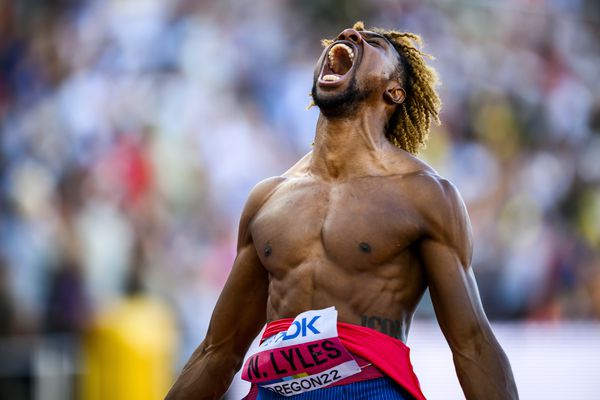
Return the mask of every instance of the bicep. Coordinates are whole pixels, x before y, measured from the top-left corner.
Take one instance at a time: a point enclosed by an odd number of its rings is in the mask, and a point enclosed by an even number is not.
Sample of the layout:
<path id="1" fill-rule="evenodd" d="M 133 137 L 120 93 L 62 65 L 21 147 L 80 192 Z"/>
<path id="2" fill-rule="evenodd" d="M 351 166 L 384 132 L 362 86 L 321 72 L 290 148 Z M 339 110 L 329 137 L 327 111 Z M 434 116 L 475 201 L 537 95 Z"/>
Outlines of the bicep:
<path id="1" fill-rule="evenodd" d="M 428 281 L 432 302 L 441 328 L 451 346 L 460 346 L 466 343 L 472 338 L 485 336 L 491 331 L 481 303 L 477 286 L 471 265 L 472 245 L 471 228 L 467 210 L 456 188 L 446 180 L 439 180 L 437 196 L 432 196 L 436 201 L 435 205 L 430 204 L 429 229 L 426 236 L 421 242 L 420 251 Z"/>
<path id="2" fill-rule="evenodd" d="M 424 240 L 421 246 L 421 256 L 424 264 L 429 286 L 430 294 L 438 322 L 449 344 L 454 348 L 469 344 L 469 340 L 481 334 L 487 334 L 490 330 L 489 325 L 482 306 L 472 268 L 464 264 L 456 250 L 452 247 L 434 240 Z"/>
<path id="3" fill-rule="evenodd" d="M 455 188 L 447 182 L 441 181 L 438 186 L 443 189 L 432 196 L 433 202 L 428 204 L 424 214 L 429 222 L 427 231 L 420 243 L 420 257 L 424 266 L 429 286 L 431 298 L 440 327 L 450 346 L 458 377 L 466 397 L 471 400 L 483 398 L 498 399 L 519 398 L 508 359 L 495 338 L 484 312 L 471 266 L 471 229 L 465 206 Z"/>

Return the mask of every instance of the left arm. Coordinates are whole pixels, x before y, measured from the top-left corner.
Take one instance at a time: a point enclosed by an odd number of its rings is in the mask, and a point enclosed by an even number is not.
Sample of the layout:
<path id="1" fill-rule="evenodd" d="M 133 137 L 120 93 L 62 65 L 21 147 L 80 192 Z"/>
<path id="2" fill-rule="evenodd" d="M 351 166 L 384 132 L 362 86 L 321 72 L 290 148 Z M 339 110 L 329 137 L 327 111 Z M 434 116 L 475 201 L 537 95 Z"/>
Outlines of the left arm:
<path id="1" fill-rule="evenodd" d="M 509 362 L 493 333 L 484 312 L 471 266 L 472 243 L 470 222 L 463 202 L 454 186 L 441 178 L 434 177 L 433 189 L 424 205 L 423 215 L 426 219 L 427 233 L 420 243 L 419 250 L 428 281 L 432 301 L 438 322 L 451 349 L 458 378 L 467 399 L 518 399 L 518 394 Z"/>

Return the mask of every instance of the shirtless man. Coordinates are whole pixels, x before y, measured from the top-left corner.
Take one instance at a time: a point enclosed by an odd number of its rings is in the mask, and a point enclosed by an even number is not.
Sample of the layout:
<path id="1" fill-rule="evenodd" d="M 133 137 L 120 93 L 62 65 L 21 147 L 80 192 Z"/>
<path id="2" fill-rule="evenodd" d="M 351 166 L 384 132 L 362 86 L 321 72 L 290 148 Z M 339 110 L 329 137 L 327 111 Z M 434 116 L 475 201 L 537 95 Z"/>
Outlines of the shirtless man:
<path id="1" fill-rule="evenodd" d="M 335 41 L 323 41 L 326 47 L 316 66 L 312 96 L 320 111 L 313 150 L 283 175 L 262 181 L 251 191 L 240 220 L 236 260 L 215 308 L 206 337 L 190 358 L 166 399 L 218 399 L 225 393 L 236 371 L 240 369 L 249 346 L 265 323 L 298 316 L 305 311 L 336 307 L 341 340 L 348 347 L 341 330 L 356 327 L 399 343 L 400 349 L 407 338 L 412 316 L 428 286 L 438 321 L 451 349 L 458 377 L 467 399 L 518 399 L 518 395 L 509 363 L 493 334 L 483 311 L 471 267 L 472 241 L 468 213 L 455 187 L 414 156 L 428 134 L 430 121 L 436 121 L 441 103 L 435 92 L 435 72 L 426 65 L 415 43 L 420 41 L 416 35 L 375 29 L 368 32 L 361 23 L 343 31 Z M 341 387 L 346 398 L 377 398 L 380 388 L 358 397 L 350 383 L 294 394 L 294 398 L 341 398 Z M 416 382 L 412 387 L 384 378 L 362 380 L 361 385 L 384 379 L 387 399 L 424 398 Z M 287 398 L 289 386 L 274 393 L 259 386 L 258 399 Z M 320 352 L 310 351 L 316 365 L 321 357 L 338 356 L 325 345 Z M 247 375 L 262 375 L 251 360 Z M 393 376 L 393 368 L 412 368 L 398 363 L 382 375 Z M 316 317 L 301 327 L 310 334 Z M 370 354 L 353 352 L 356 346 L 347 349 L 371 362 Z M 359 368 L 373 367 L 370 362 Z"/>

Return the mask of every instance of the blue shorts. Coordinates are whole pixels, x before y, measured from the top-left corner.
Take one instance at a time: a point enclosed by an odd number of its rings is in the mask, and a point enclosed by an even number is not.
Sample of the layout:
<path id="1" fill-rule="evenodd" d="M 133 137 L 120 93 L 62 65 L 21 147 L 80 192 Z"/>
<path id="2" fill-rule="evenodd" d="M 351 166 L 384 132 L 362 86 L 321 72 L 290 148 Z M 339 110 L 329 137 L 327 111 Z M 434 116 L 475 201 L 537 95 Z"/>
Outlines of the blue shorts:
<path id="1" fill-rule="evenodd" d="M 287 397 L 265 389 L 259 389 L 257 400 L 351 400 L 371 400 L 375 399 L 386 400 L 412 400 L 413 398 L 402 388 L 390 378 L 384 377 L 343 385 L 320 389 L 293 396 Z"/>

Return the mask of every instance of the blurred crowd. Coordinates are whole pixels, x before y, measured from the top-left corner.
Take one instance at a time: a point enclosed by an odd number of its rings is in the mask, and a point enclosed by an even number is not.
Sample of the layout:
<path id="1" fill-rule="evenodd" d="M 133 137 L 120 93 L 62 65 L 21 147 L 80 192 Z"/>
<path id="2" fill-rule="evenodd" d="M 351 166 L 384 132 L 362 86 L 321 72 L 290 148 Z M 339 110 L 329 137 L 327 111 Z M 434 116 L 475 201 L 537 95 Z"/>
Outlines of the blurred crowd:
<path id="1" fill-rule="evenodd" d="M 61 0 L 0 0 L 0 336 L 65 333 L 81 337 L 126 303 L 146 299 L 159 328 L 175 332 L 168 340 L 180 366 L 203 336 L 213 306 L 235 257 L 237 219 L 250 188 L 263 178 L 280 174 L 311 148 L 318 109 L 306 110 L 321 37 L 332 37 L 359 18 L 367 24 L 421 33 L 443 83 L 439 90 L 444 104 L 441 126 L 434 129 L 423 158 L 458 186 L 467 204 L 473 225 L 475 248 L 473 262 L 485 308 L 492 319 L 527 320 L 595 319 L 600 315 L 600 7 L 594 0 L 500 1 L 328 1 Z M 425 302 L 418 317 L 431 318 L 432 308 Z"/>

